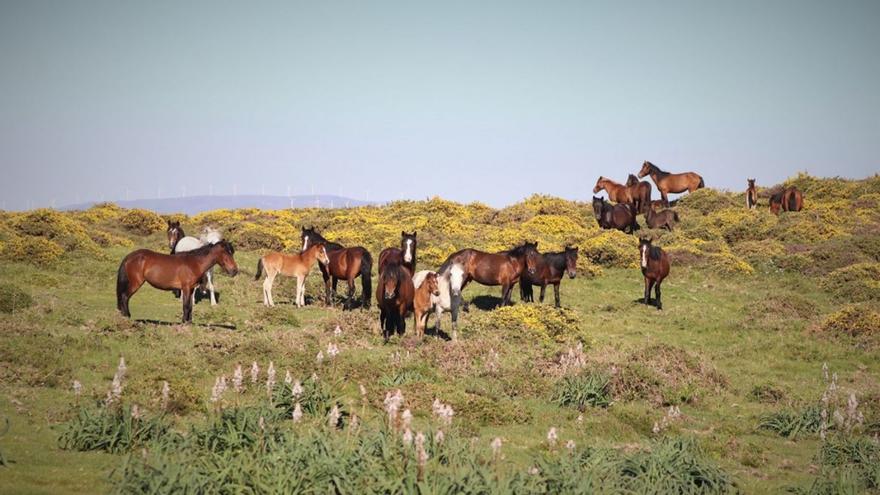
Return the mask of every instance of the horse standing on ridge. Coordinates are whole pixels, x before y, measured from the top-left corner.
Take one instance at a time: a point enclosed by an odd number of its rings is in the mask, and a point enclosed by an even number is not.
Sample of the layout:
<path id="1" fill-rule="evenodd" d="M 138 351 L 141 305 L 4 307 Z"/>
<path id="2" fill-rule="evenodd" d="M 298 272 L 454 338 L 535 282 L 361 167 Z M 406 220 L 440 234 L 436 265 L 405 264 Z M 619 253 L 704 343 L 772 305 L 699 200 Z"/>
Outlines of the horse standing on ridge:
<path id="1" fill-rule="evenodd" d="M 630 192 L 636 212 L 644 214 L 651 203 L 651 196 L 652 188 L 650 182 L 646 181 L 640 181 L 634 174 L 629 174 L 627 179 L 626 186 L 629 188 Z"/>
<path id="2" fill-rule="evenodd" d="M 594 196 L 592 203 L 595 218 L 599 226 L 604 229 L 615 229 L 620 230 L 626 233 L 632 233 L 640 228 L 636 220 L 636 213 L 629 204 L 622 204 L 612 205 L 604 200 L 604 198 Z"/>
<path id="3" fill-rule="evenodd" d="M 669 206 L 668 193 L 681 193 L 685 191 L 692 192 L 697 189 L 705 187 L 703 179 L 699 174 L 693 172 L 677 173 L 673 173 L 665 172 L 655 165 L 645 160 L 637 177 L 642 178 L 649 174 L 660 192 L 664 206 Z"/>
<path id="4" fill-rule="evenodd" d="M 748 186 L 746 193 L 746 200 L 747 208 L 751 210 L 756 208 L 758 199 L 757 192 L 755 184 L 756 179 L 752 178 L 747 178 Z"/>

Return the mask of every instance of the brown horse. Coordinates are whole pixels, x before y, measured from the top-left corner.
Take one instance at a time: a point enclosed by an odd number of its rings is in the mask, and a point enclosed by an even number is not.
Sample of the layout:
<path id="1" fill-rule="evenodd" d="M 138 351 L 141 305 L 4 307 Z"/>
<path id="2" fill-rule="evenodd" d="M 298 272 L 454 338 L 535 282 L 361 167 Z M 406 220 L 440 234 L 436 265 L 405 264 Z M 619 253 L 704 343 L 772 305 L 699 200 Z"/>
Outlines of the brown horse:
<path id="1" fill-rule="evenodd" d="M 632 233 L 640 228 L 636 220 L 636 213 L 629 204 L 622 204 L 612 205 L 600 197 L 593 197 L 593 207 L 594 215 L 599 226 L 604 229 L 617 229 L 628 233 Z"/>
<path id="2" fill-rule="evenodd" d="M 665 206 L 669 205 L 667 194 L 672 193 L 681 193 L 685 191 L 692 192 L 697 189 L 705 187 L 703 179 L 699 174 L 693 172 L 677 173 L 669 173 L 664 171 L 649 161 L 645 161 L 637 177 L 641 178 L 650 175 L 660 193 Z"/>
<path id="3" fill-rule="evenodd" d="M 166 234 L 169 246 L 170 253 L 173 254 L 174 253 L 176 244 L 183 238 L 187 236 L 186 235 L 181 226 L 179 221 L 174 221 L 168 220 Z"/>
<path id="4" fill-rule="evenodd" d="M 541 286 L 540 300 L 542 304 L 544 300 L 546 285 L 553 284 L 556 308 L 560 307 L 560 284 L 566 273 L 571 279 L 575 278 L 578 253 L 578 248 L 566 246 L 564 252 L 556 252 L 539 254 L 535 253 L 536 261 L 532 264 L 533 270 L 529 269 L 523 272 L 520 279 L 521 300 L 525 302 L 534 302 L 532 284 Z"/>
<path id="5" fill-rule="evenodd" d="M 347 248 L 337 243 L 328 241 L 312 227 L 308 229 L 302 227 L 301 235 L 303 243 L 303 252 L 312 244 L 324 242 L 330 263 L 319 265 L 325 284 L 326 293 L 325 302 L 332 305 L 336 294 L 337 282 L 341 279 L 346 280 L 348 288 L 347 294 L 343 309 L 348 309 L 352 307 L 355 290 L 354 281 L 359 275 L 362 280 L 362 308 L 369 309 L 372 287 L 371 280 L 372 258 L 369 252 L 364 248 L 359 246 Z M 332 294 L 331 291 L 331 279 L 332 281 Z"/>
<path id="6" fill-rule="evenodd" d="M 393 247 L 384 249 L 380 252 L 379 259 L 379 271 L 381 272 L 383 267 L 390 262 L 394 262 L 400 264 L 408 269 L 411 274 L 417 273 L 415 269 L 416 265 L 417 235 L 415 231 L 411 234 L 401 231 L 401 248 L 395 248 Z"/>
<path id="7" fill-rule="evenodd" d="M 630 194 L 633 199 L 633 204 L 637 213 L 646 213 L 648 205 L 650 205 L 652 188 L 650 182 L 646 181 L 640 181 L 634 174 L 629 174 L 626 184 L 630 190 Z"/>
<path id="8" fill-rule="evenodd" d="M 664 279 L 668 276 L 670 268 L 669 260 L 667 255 L 660 247 L 652 246 L 650 239 L 642 238 L 639 245 L 640 257 L 640 265 L 644 278 L 645 287 L 644 296 L 644 304 L 650 305 L 650 294 L 653 286 L 656 298 L 655 302 L 658 310 L 662 309 L 661 294 L 661 285 Z"/>
<path id="9" fill-rule="evenodd" d="M 770 205 L 770 211 L 775 214 L 779 214 L 780 210 L 785 211 L 800 211 L 803 207 L 803 195 L 795 186 L 790 186 L 771 196 L 769 201 Z"/>
<path id="10" fill-rule="evenodd" d="M 616 203 L 629 204 L 633 204 L 633 199 L 630 188 L 624 185 L 615 182 L 600 175 L 592 192 L 595 194 L 602 190 L 607 192 L 609 200 Z"/>
<path id="11" fill-rule="evenodd" d="M 419 286 L 415 288 L 414 302 L 413 303 L 414 321 L 416 332 L 416 336 L 420 337 L 424 335 L 425 329 L 430 312 L 434 307 L 434 303 L 440 295 L 438 276 L 436 272 L 428 272 Z"/>
<path id="12" fill-rule="evenodd" d="M 172 255 L 158 253 L 147 249 L 137 250 L 127 255 L 121 262 L 117 275 L 117 308 L 125 316 L 130 318 L 129 300 L 145 282 L 160 290 L 180 290 L 183 296 L 183 323 L 192 322 L 192 293 L 206 272 L 217 263 L 231 276 L 235 276 L 239 271 L 234 259 L 234 247 L 226 240 L 214 244 L 210 244 L 189 252 Z"/>
<path id="13" fill-rule="evenodd" d="M 439 269 L 438 274 L 448 282 L 450 286 L 453 339 L 456 339 L 458 310 L 461 303 L 461 292 L 470 281 L 475 281 L 483 285 L 502 287 L 502 305 L 510 305 L 512 288 L 518 281 L 523 271 L 534 264 L 534 257 L 529 258 L 528 254 L 537 250 L 537 242 L 531 243 L 527 242 L 511 250 L 497 253 L 489 253 L 470 248 L 461 250 L 449 256 Z"/>
<path id="14" fill-rule="evenodd" d="M 384 340 L 387 342 L 392 332 L 403 333 L 406 327 L 405 318 L 408 312 L 413 309 L 414 296 L 415 292 L 411 274 L 408 269 L 397 263 L 388 263 L 380 272 L 376 295 L 377 301 L 380 311 L 380 326 L 382 327 Z"/>
<path id="15" fill-rule="evenodd" d="M 757 205 L 758 196 L 754 178 L 747 178 L 748 186 L 746 193 L 746 203 L 748 209 L 755 209 Z"/>
<path id="16" fill-rule="evenodd" d="M 657 213 L 652 206 L 649 206 L 645 215 L 646 224 L 647 224 L 649 228 L 664 228 L 672 232 L 675 224 L 680 220 L 676 211 L 667 209 Z"/>
<path id="17" fill-rule="evenodd" d="M 255 280 L 260 278 L 265 267 L 266 275 L 263 285 L 264 306 L 274 306 L 274 301 L 272 295 L 272 287 L 276 276 L 280 274 L 285 276 L 297 278 L 296 306 L 301 307 L 305 305 L 304 289 L 305 280 L 316 260 L 325 266 L 329 261 L 324 243 L 315 243 L 302 253 L 290 255 L 278 252 L 271 252 L 265 255 L 258 261 Z"/>

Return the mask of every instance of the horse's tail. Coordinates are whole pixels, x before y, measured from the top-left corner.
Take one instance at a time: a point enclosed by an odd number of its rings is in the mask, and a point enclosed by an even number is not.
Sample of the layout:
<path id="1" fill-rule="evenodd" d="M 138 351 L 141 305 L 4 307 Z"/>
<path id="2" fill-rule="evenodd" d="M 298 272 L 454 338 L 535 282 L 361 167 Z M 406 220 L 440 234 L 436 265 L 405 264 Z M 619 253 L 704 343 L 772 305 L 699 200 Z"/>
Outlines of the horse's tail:
<path id="1" fill-rule="evenodd" d="M 258 261 L 257 265 L 255 279 L 253 280 L 259 280 L 262 275 L 264 267 L 263 259 L 261 257 Z"/>
<path id="2" fill-rule="evenodd" d="M 787 208 L 788 211 L 797 211 L 797 195 L 795 191 L 791 191 L 788 195 Z"/>
<path id="3" fill-rule="evenodd" d="M 700 177 L 700 181 L 697 187 L 697 189 L 705 187 L 704 180 L 701 175 Z"/>
<path id="4" fill-rule="evenodd" d="M 369 252 L 364 249 L 361 260 L 360 272 L 362 280 L 363 306 L 366 310 L 369 308 L 372 292 L 371 272 L 372 270 L 372 258 Z"/>
<path id="5" fill-rule="evenodd" d="M 116 287 L 117 303 L 117 310 L 124 311 L 124 303 L 123 296 L 127 293 L 129 285 L 129 280 L 127 272 L 125 268 L 127 257 L 120 263 L 117 274 L 117 283 Z"/>

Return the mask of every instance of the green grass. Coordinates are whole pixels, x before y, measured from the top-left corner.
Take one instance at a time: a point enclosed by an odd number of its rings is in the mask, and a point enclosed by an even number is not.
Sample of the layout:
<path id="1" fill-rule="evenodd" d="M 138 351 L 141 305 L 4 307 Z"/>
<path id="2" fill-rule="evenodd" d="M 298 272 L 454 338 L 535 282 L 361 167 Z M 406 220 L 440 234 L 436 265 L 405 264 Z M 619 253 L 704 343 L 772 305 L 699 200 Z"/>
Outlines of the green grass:
<path id="1" fill-rule="evenodd" d="M 512 329 L 468 326 L 483 311 L 474 304 L 462 318 L 460 341 L 453 343 L 429 336 L 419 343 L 408 334 L 383 346 L 376 308 L 344 314 L 314 302 L 302 310 L 289 303 L 295 290 L 290 280 L 275 286 L 276 308 L 263 308 L 259 283 L 252 280 L 258 252 L 235 253 L 243 273 L 234 280 L 220 274 L 214 279 L 222 298 L 215 309 L 205 302 L 196 305 L 193 325 L 179 326 L 180 304 L 170 294 L 145 287 L 131 300 L 132 321 L 118 317 L 115 310 L 115 270 L 126 249 L 109 249 L 104 261 L 78 256 L 46 269 L 12 262 L 0 265 L 0 283 L 18 286 L 33 298 L 33 306 L 0 315 L 0 420 L 9 419 L 9 431 L 0 436 L 0 452 L 7 465 L 0 467 L 0 493 L 74 493 L 111 491 L 111 473 L 122 468 L 126 455 L 62 449 L 59 439 L 78 416 L 81 407 L 105 396 L 120 355 L 129 364 L 124 399 L 155 415 L 159 410 L 161 383 L 168 380 L 172 390 L 166 422 L 181 435 L 210 430 L 214 406 L 208 401 L 216 376 L 231 377 L 236 364 L 243 364 L 247 384 L 250 363 L 258 361 L 263 381 L 269 361 L 273 361 L 281 384 L 286 370 L 305 384 L 314 372 L 328 390 L 314 390 L 307 415 L 338 403 L 346 414 L 356 412 L 373 426 L 381 424 L 382 401 L 387 391 L 401 388 L 420 428 L 431 423 L 431 403 L 436 396 L 455 407 L 454 427 L 462 438 L 477 437 L 483 451 L 496 435 L 504 439 L 504 467 L 512 473 L 522 473 L 545 454 L 547 429 L 557 427 L 561 444 L 572 439 L 579 447 L 626 457 L 657 446 L 662 437 L 692 439 L 702 454 L 699 460 L 681 459 L 714 473 L 701 463 L 710 459 L 746 493 L 776 493 L 791 487 L 809 490 L 817 476 L 812 468 L 821 444 L 816 435 L 805 431 L 790 439 L 758 427 L 762 419 L 787 407 L 777 402 L 816 403 L 824 388 L 821 369 L 823 362 L 840 375 L 842 387 L 874 401 L 862 400 L 868 420 L 876 420 L 880 366 L 877 346 L 857 350 L 844 342 L 823 338 L 809 330 L 837 305 L 811 278 L 791 273 L 722 276 L 707 270 L 675 266 L 663 289 L 664 311 L 638 303 L 643 284 L 638 270 L 606 269 L 601 277 L 563 281 L 562 306 L 579 312 L 589 367 L 611 380 L 607 388 L 581 383 L 560 399 L 557 357 L 571 342 L 531 345 Z M 254 407 L 267 397 L 264 385 L 239 396 L 227 391 L 226 407 Z M 650 429 L 666 412 L 665 403 L 679 404 L 684 417 L 658 436 Z M 773 313 L 774 302 L 796 297 L 815 311 Z M 493 302 L 500 290 L 472 285 L 464 291 L 467 298 Z M 274 410 L 287 418 L 293 406 L 288 393 L 276 393 Z M 338 343 L 341 353 L 319 365 L 314 356 L 331 342 Z M 649 393 L 614 396 L 635 381 Z M 321 278 L 314 272 L 308 281 L 307 296 L 316 296 Z M 84 384 L 83 396 L 76 400 L 70 385 L 75 378 Z M 784 393 L 773 393 L 774 401 L 761 399 L 768 384 Z M 665 363 L 666 356 L 685 356 L 687 363 Z M 190 451 L 163 458 L 167 462 L 193 455 Z M 145 244 L 160 249 L 160 236 L 152 236 Z M 668 354 L 646 355 L 650 349 L 672 349 Z M 215 425 L 215 437 L 233 434 Z M 358 385 L 367 389 L 367 403 L 363 404 Z M 272 470 L 290 465 L 267 460 Z M 553 460 L 553 469 L 575 469 Z M 343 332 L 337 338 L 332 331 L 338 322 Z"/>

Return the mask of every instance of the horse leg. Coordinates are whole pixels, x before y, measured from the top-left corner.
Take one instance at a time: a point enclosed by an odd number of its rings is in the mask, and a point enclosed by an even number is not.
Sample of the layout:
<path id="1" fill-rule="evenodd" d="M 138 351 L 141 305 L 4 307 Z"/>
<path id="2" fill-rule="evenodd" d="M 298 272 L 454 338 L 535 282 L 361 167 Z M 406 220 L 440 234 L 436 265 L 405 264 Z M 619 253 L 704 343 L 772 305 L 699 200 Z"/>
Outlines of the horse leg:
<path id="1" fill-rule="evenodd" d="M 326 271 L 323 267 L 321 271 L 325 286 L 325 303 L 330 306 L 333 306 L 334 301 L 331 295 L 331 276 Z"/>
<path id="2" fill-rule="evenodd" d="M 130 299 L 139 289 L 144 284 L 144 279 L 136 280 L 129 280 L 129 283 L 126 289 L 120 296 L 120 306 L 119 308 L 123 316 L 127 317 L 131 317 L 129 306 Z"/>
<path id="3" fill-rule="evenodd" d="M 212 270 L 208 270 L 206 274 L 207 282 L 207 288 L 209 292 L 210 298 L 211 306 L 216 306 L 217 304 L 214 287 L 213 283 Z"/>
<path id="4" fill-rule="evenodd" d="M 646 276 L 644 279 L 645 288 L 644 289 L 644 304 L 648 305 L 649 303 L 650 305 L 650 291 L 652 283 L 651 283 L 650 279 Z"/>
<path id="5" fill-rule="evenodd" d="M 382 329 L 384 342 L 387 343 L 389 338 L 388 329 L 386 324 L 387 322 L 387 315 L 384 307 L 380 307 L 380 326 Z"/>
<path id="6" fill-rule="evenodd" d="M 346 280 L 347 284 L 346 298 L 343 307 L 344 311 L 346 309 L 351 310 L 353 307 L 353 300 L 355 288 L 354 283 L 354 279 L 355 278 L 351 277 Z M 335 293 L 335 287 L 334 290 Z"/>
<path id="7" fill-rule="evenodd" d="M 452 337 L 452 341 L 457 340 L 457 323 L 459 307 L 461 300 L 461 292 L 453 292 L 451 295 L 451 305 Z M 439 330 L 439 310 L 438 312 L 438 332 Z"/>
<path id="8" fill-rule="evenodd" d="M 561 307 L 560 298 L 560 284 L 558 283 L 557 282 L 554 286 L 555 308 L 559 308 Z"/>
<path id="9" fill-rule="evenodd" d="M 661 293 L 661 285 L 662 281 L 658 281 L 656 284 L 655 289 L 656 302 L 656 306 L 658 310 L 662 310 Z"/>
<path id="10" fill-rule="evenodd" d="M 546 285 L 541 285 L 540 296 L 539 300 L 541 304 L 542 302 L 543 304 L 545 297 Z"/>
<path id="11" fill-rule="evenodd" d="M 183 316 L 182 320 L 183 324 L 192 322 L 192 314 L 193 302 L 195 287 L 183 286 L 181 288 L 181 292 L 183 296 Z"/>
<path id="12" fill-rule="evenodd" d="M 661 197 L 664 207 L 668 207 L 669 205 L 668 199 L 666 191 L 662 190 L 659 192 L 661 193 Z"/>

